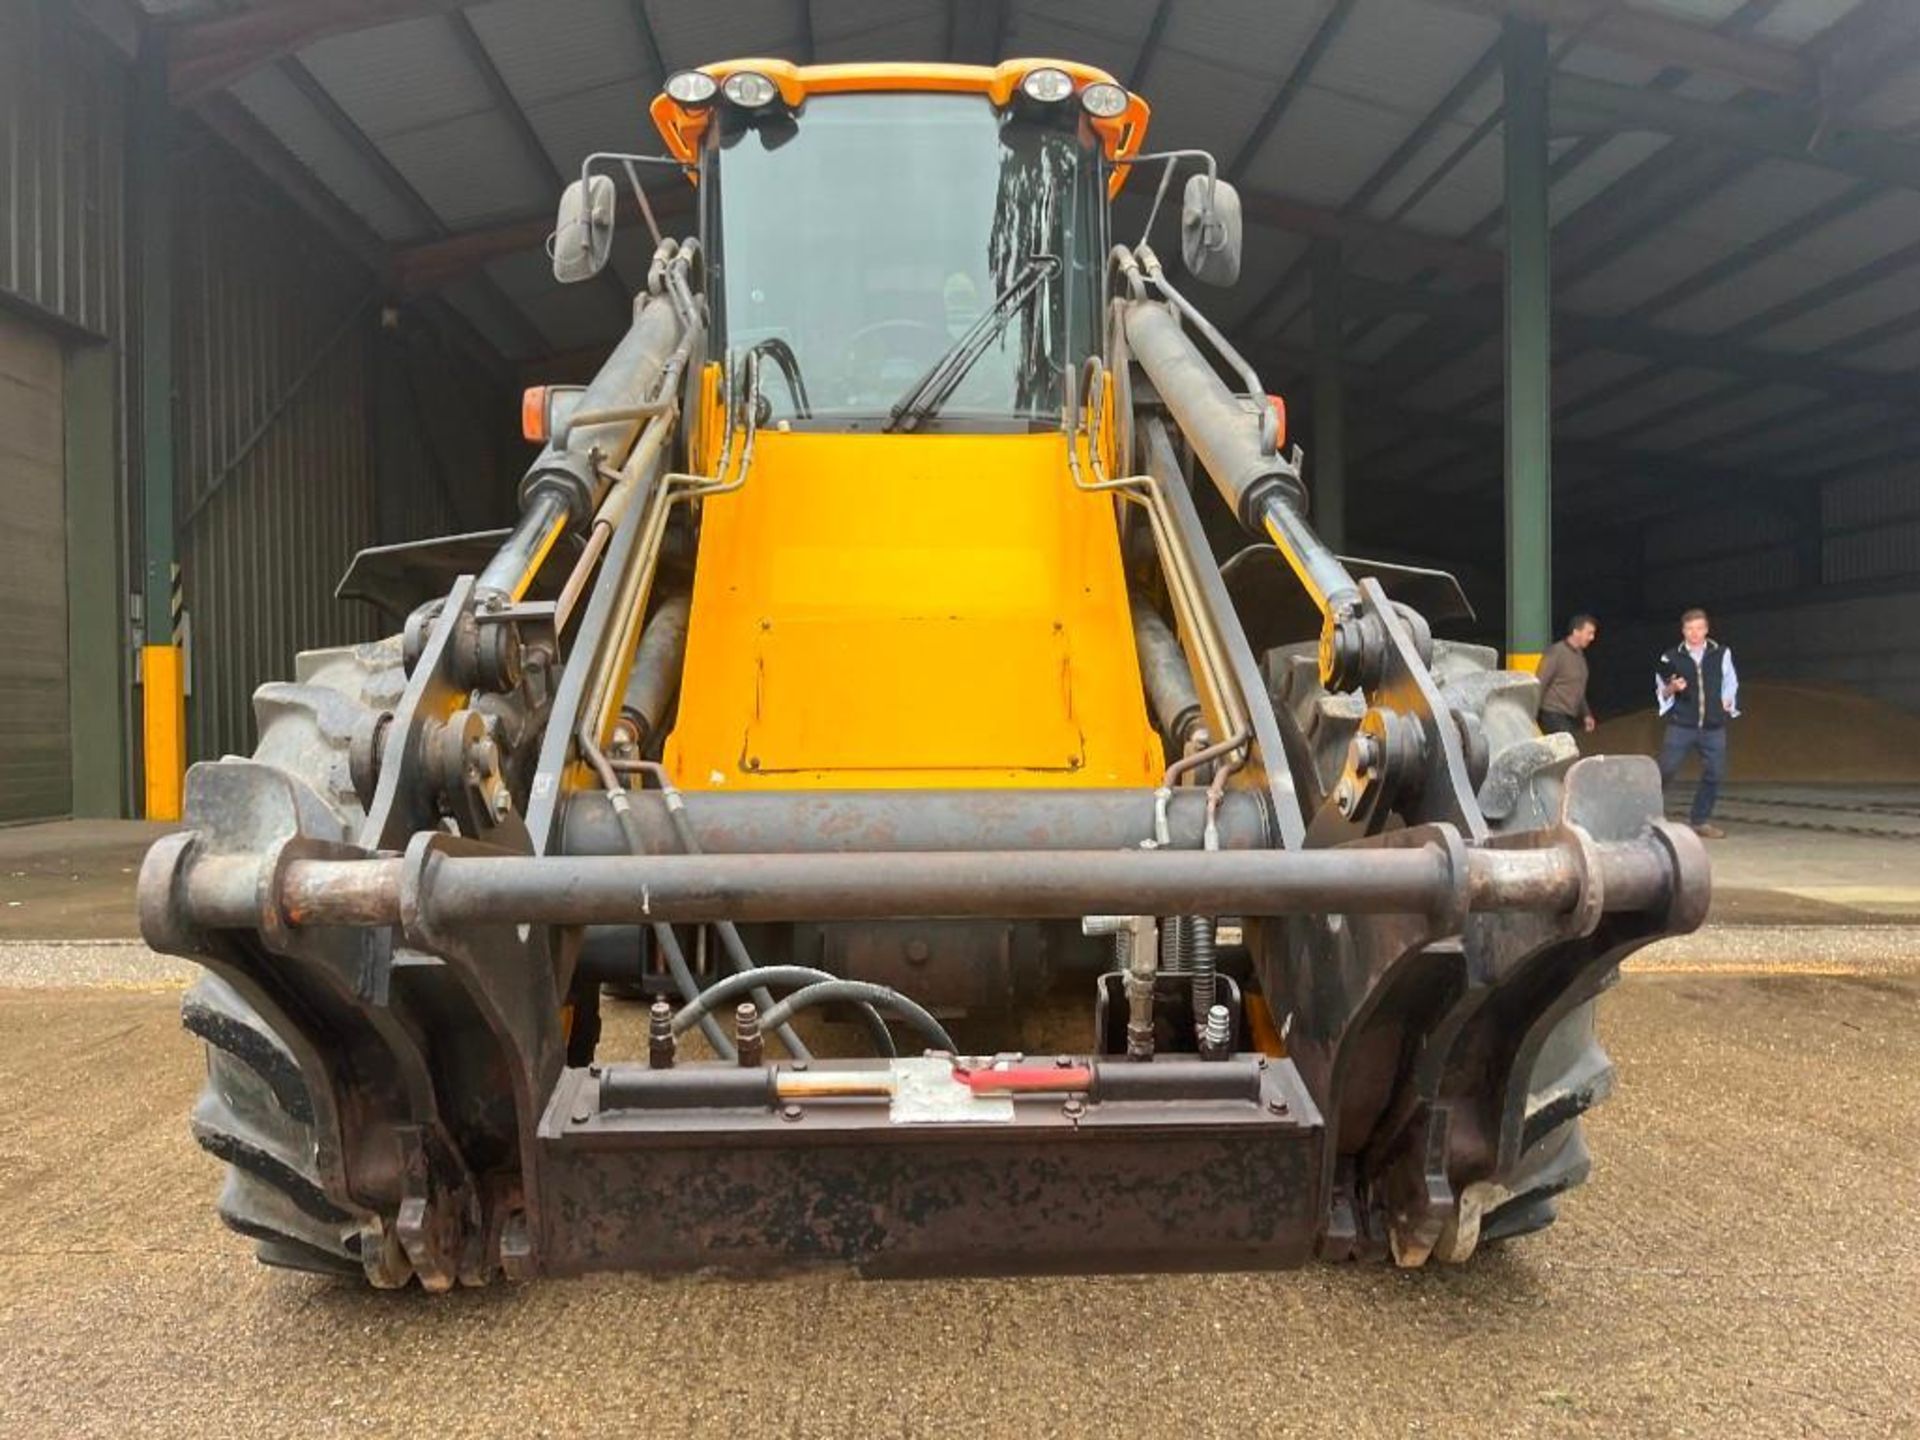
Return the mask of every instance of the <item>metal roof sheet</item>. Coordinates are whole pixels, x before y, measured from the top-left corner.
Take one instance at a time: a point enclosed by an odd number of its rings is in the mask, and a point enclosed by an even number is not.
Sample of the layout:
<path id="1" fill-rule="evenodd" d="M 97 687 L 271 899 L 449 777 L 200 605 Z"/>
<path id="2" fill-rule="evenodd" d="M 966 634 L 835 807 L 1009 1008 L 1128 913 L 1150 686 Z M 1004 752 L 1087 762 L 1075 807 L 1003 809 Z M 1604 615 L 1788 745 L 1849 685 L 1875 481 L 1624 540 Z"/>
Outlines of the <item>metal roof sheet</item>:
<path id="1" fill-rule="evenodd" d="M 399 23 L 327 38 L 304 49 L 299 56 L 333 98 L 370 137 L 381 141 L 493 108 L 485 82 L 458 46 L 445 16 L 427 16 Z"/>
<path id="2" fill-rule="evenodd" d="M 1278 83 L 1273 75 L 1222 66 L 1217 62 L 1164 44 L 1153 62 L 1148 98 L 1153 108 L 1149 143 L 1152 148 L 1200 148 L 1212 151 L 1223 165 L 1230 164 L 1234 153 Z"/>
<path id="3" fill-rule="evenodd" d="M 1203 62 L 1220 70 L 1255 76 L 1265 81 L 1269 94 L 1281 83 L 1331 7 L 1333 0 L 1298 0 L 1294 3 L 1273 4 L 1268 0 L 1211 0 L 1202 5 L 1176 5 L 1170 10 L 1162 41 L 1163 50 Z M 1259 113 L 1257 109 L 1250 115 L 1242 115 L 1243 126 Z"/>
<path id="4" fill-rule="evenodd" d="M 1553 184 L 1549 199 L 1550 222 L 1556 225 L 1596 198 L 1612 184 L 1673 143 L 1668 137 L 1644 132 L 1634 132 L 1607 137 L 1585 160 Z"/>
<path id="5" fill-rule="evenodd" d="M 1400 111 L 1415 122 L 1426 115 L 1498 38 L 1499 26 L 1472 14 L 1399 0 L 1360 0 L 1312 73 L 1312 85 L 1343 92 Z"/>
<path id="6" fill-rule="evenodd" d="M 1132 73 L 1141 49 L 1141 33 L 1117 35 L 1081 22 L 1076 16 L 1029 15 L 1019 13 L 1010 23 L 1006 48 L 1009 54 L 1077 59 L 1122 77 Z M 1165 143 L 1165 128 L 1156 103 L 1149 133 L 1149 144 L 1158 147 Z M 1159 83 L 1157 67 L 1148 90 L 1150 98 L 1157 97 Z M 937 46 L 930 53 L 940 53 L 942 47 Z"/>
<path id="7" fill-rule="evenodd" d="M 1410 124 L 1406 113 L 1336 91 L 1309 85 L 1301 89 L 1284 118 L 1251 161 L 1243 177 L 1249 186 L 1280 192 L 1318 205 L 1336 206 L 1344 202 L 1403 139 Z"/>
<path id="8" fill-rule="evenodd" d="M 1859 368 L 1897 372 L 1920 369 L 1920 316 L 1916 316 L 1916 322 L 1905 336 L 1898 336 L 1871 347 L 1852 351 L 1847 362 Z"/>
<path id="9" fill-rule="evenodd" d="M 490 108 L 389 137 L 384 147 L 388 157 L 449 227 L 459 229 L 522 216 L 551 206 L 556 199 L 548 176 L 536 167 L 507 116 Z"/>
<path id="10" fill-rule="evenodd" d="M 904 0 L 900 3 L 883 3 L 879 0 L 855 0 L 851 3 L 816 4 L 813 23 L 817 54 L 838 63 L 887 61 L 938 53 L 943 48 L 947 21 L 947 7 L 939 0 Z"/>
<path id="11" fill-rule="evenodd" d="M 389 187 L 303 93 L 278 68 L 268 67 L 254 71 L 234 86 L 233 95 L 331 192 L 383 239 L 396 242 L 423 237 L 426 227 L 409 204 Z"/>
<path id="12" fill-rule="evenodd" d="M 1598 405 L 1592 405 L 1559 418 L 1555 432 L 1573 438 L 1593 438 L 1633 427 L 1640 419 L 1690 397 L 1713 393 L 1725 385 L 1727 376 L 1718 371 L 1695 368 L 1685 369 L 1663 369 L 1649 374 L 1645 381 Z"/>
<path id="13" fill-rule="evenodd" d="M 1781 0 L 1756 23 L 1753 33 L 1756 37 L 1795 46 L 1814 39 L 1856 8 L 1856 0 Z"/>
<path id="14" fill-rule="evenodd" d="M 1814 310 L 1763 331 L 1755 338 L 1767 348 L 1797 353 L 1809 352 L 1837 344 L 1890 318 L 1908 314 L 1920 327 L 1920 264 L 1872 283 L 1868 283 Z"/>
<path id="15" fill-rule="evenodd" d="M 1404 215 L 1405 224 L 1417 230 L 1449 236 L 1460 236 L 1501 205 L 1503 193 L 1504 143 L 1497 128 L 1472 148 L 1447 177 Z"/>
<path id="16" fill-rule="evenodd" d="M 1659 449 L 1686 449 L 1719 437 L 1744 432 L 1756 425 L 1820 398 L 1820 392 L 1804 386 L 1781 384 L 1736 387 L 1727 399 L 1702 403 L 1685 413 L 1652 429 L 1639 430 L 1634 434 L 1635 443 Z"/>
<path id="17" fill-rule="evenodd" d="M 1156 147 L 1207 147 L 1230 166 L 1288 83 L 1290 106 L 1246 161 L 1244 184 L 1326 212 L 1325 228 L 1361 196 L 1366 216 L 1405 232 L 1398 246 L 1346 245 L 1347 265 L 1388 284 L 1456 291 L 1461 285 L 1406 248 L 1424 235 L 1499 247 L 1503 136 L 1498 124 L 1463 153 L 1460 148 L 1502 103 L 1497 66 L 1442 116 L 1434 109 L 1483 64 L 1498 27 L 1446 0 L 1201 0 L 1007 0 L 1001 53 L 1078 57 L 1130 79 L 1144 60 Z M 644 26 L 668 69 L 754 52 L 806 59 L 825 61 L 940 58 L 954 29 L 950 0 L 488 0 L 467 6 L 466 17 L 546 154 L 534 157 L 446 15 L 428 15 L 317 41 L 298 52 L 318 85 L 456 234 L 547 211 L 554 199 L 546 162 L 569 174 L 591 148 L 655 148 L 643 109 L 656 84 Z M 1920 189 L 1889 188 L 1847 213 L 1858 179 L 1814 157 L 1796 160 L 1726 149 L 1721 181 L 1704 143 L 1626 129 L 1560 167 L 1549 201 L 1555 223 L 1639 215 L 1642 224 L 1555 298 L 1572 312 L 1623 316 L 1679 286 L 1676 302 L 1628 323 L 1707 337 L 1810 295 L 1820 302 L 1738 342 L 1787 356 L 1841 344 L 1834 363 L 1901 373 L 1920 365 L 1920 266 L 1849 286 L 1848 278 L 1920 236 Z M 1727 376 L 1561 343 L 1555 389 L 1563 409 L 1603 387 L 1610 398 L 1565 418 L 1570 439 L 1666 414 L 1652 439 L 1697 455 L 1740 444 L 1713 429 L 1778 410 L 1782 387 L 1727 387 Z M 332 193 L 391 243 L 421 238 L 418 218 L 328 114 L 269 64 L 233 87 L 242 104 Z M 1398 375 L 1453 357 L 1405 389 L 1402 404 L 1444 411 L 1485 404 L 1501 373 L 1497 334 L 1407 313 L 1350 326 L 1349 360 Z M 606 342 L 618 321 L 602 287 L 556 288 L 534 246 L 450 292 L 494 344 L 526 346 L 529 322 L 555 347 Z M 1200 297 L 1217 318 L 1255 332 L 1249 348 L 1287 346 L 1291 367 L 1309 343 L 1304 236 L 1250 222 L 1243 279 L 1230 291 Z M 1806 46 L 1858 10 L 1852 0 L 1619 0 L 1651 15 L 1785 46 Z M 1656 55 L 1625 55 L 1596 28 L 1551 36 L 1563 71 L 1718 106 L 1742 92 L 1730 77 L 1680 71 Z M 1845 124 L 1908 131 L 1885 142 L 1920 149 L 1920 60 L 1861 95 Z M 1671 160 L 1702 183 L 1656 210 L 1637 191 Z M 645 236 L 635 224 L 622 230 L 616 266 L 631 281 L 644 272 Z M 1142 196 L 1129 195 L 1116 217 L 1119 234 L 1138 224 Z M 1332 16 L 1339 22 L 1307 73 L 1301 59 Z M 1879 341 L 1851 352 L 1843 342 L 1870 331 Z M 196 0 L 142 0 L 154 13 Z M 1640 365 L 1647 383 L 1613 390 Z M 1718 282 L 1694 292 L 1687 282 L 1710 271 Z M 1674 406 L 1695 393 L 1701 408 L 1677 415 Z M 1478 290 L 1497 317 L 1497 285 Z M 1564 160 L 1575 140 L 1560 136 L 1552 152 Z"/>
<path id="18" fill-rule="evenodd" d="M 1697 296 L 1684 301 L 1668 312 L 1664 322 L 1694 333 L 1712 334 L 1813 289 L 1838 275 L 1853 271 L 1909 243 L 1920 233 L 1920 193 L 1892 191 L 1843 216 Z"/>
<path id="19" fill-rule="evenodd" d="M 804 37 L 802 17 L 794 0 L 726 0 L 725 4 L 653 3 L 644 5 L 664 62 L 670 71 L 750 55 L 799 59 Z"/>
<path id="20" fill-rule="evenodd" d="M 664 77 L 652 73 L 629 0 L 570 0 L 561 8 L 551 0 L 501 0 L 475 7 L 470 13 L 473 27 L 521 106 L 538 106 L 567 100 L 579 94 L 621 84 L 650 98 Z"/>
<path id="21" fill-rule="evenodd" d="M 655 154 L 662 152 L 658 134 L 646 111 L 653 91 L 633 76 L 526 107 L 526 115 L 558 169 L 566 176 L 574 176 L 588 154 L 607 151 Z"/>

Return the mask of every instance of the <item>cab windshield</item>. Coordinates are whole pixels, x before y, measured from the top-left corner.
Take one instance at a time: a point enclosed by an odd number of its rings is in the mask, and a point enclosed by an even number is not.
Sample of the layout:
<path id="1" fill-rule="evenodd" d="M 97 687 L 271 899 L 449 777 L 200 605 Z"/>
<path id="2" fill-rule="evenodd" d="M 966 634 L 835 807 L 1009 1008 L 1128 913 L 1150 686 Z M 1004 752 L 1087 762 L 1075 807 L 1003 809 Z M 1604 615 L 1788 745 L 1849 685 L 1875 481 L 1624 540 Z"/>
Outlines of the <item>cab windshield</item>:
<path id="1" fill-rule="evenodd" d="M 1084 149 L 1075 131 L 996 109 L 981 95 L 884 93 L 817 96 L 795 115 L 716 115 L 718 138 L 706 170 L 718 332 L 732 355 L 763 348 L 762 389 L 773 417 L 843 429 L 883 429 L 903 404 L 926 410 L 925 377 L 959 346 L 969 357 L 959 378 L 943 375 L 937 402 L 916 428 L 1002 422 L 1059 424 L 1062 367 L 1092 351 L 1102 247 L 1097 153 Z"/>

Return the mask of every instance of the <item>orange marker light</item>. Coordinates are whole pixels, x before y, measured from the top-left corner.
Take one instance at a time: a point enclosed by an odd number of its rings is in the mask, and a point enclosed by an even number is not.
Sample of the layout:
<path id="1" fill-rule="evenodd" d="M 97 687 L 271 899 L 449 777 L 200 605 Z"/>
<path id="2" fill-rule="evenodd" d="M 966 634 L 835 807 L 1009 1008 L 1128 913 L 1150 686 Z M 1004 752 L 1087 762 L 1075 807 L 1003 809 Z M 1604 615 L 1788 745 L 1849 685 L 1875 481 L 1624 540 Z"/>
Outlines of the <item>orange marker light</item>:
<path id="1" fill-rule="evenodd" d="M 1287 438 L 1288 425 L 1286 404 L 1282 395 L 1270 394 L 1267 398 L 1276 418 L 1277 430 L 1275 445 L 1276 450 L 1284 448 Z"/>
<path id="2" fill-rule="evenodd" d="M 521 411 L 522 436 L 531 443 L 545 444 L 550 438 L 549 417 L 550 386 L 533 386 L 523 392 Z"/>

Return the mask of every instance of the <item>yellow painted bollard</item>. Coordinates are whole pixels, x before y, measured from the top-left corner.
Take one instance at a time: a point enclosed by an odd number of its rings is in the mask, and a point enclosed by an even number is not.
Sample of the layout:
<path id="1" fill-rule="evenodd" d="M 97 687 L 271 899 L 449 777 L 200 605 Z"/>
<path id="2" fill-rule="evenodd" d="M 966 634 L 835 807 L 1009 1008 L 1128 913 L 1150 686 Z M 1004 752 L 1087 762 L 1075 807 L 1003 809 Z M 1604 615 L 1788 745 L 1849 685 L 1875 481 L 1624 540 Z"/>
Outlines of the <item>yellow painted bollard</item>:
<path id="1" fill-rule="evenodd" d="M 185 724 L 184 649 L 176 645 L 152 645 L 142 648 L 143 701 L 143 749 L 145 780 L 145 817 L 154 820 L 179 820 L 182 815 L 183 780 L 185 767 Z"/>

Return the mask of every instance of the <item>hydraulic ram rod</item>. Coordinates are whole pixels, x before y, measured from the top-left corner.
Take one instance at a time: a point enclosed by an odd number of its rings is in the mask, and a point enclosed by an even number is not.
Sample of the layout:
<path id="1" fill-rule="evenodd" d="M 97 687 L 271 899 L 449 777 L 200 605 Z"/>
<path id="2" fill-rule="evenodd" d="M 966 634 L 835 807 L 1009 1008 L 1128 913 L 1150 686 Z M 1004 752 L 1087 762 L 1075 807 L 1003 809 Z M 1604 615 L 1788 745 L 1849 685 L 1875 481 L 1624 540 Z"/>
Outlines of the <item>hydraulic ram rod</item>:
<path id="1" fill-rule="evenodd" d="M 1259 409 L 1264 397 L 1244 398 L 1230 392 L 1210 363 L 1185 332 L 1178 315 L 1165 304 L 1139 299 L 1125 308 L 1127 342 L 1226 503 L 1252 533 L 1269 535 L 1322 612 L 1357 600 L 1358 588 L 1340 560 L 1312 529 L 1305 516 L 1306 492 L 1290 461 L 1263 448 Z"/>
<path id="2" fill-rule="evenodd" d="M 405 908 L 439 926 L 489 922 L 546 923 L 832 921 L 984 916 L 1008 919 L 1067 919 L 1120 909 L 1149 914 L 1439 913 L 1513 909 L 1567 911 L 1599 894 L 1606 909 L 1638 909 L 1659 902 L 1671 884 L 1672 858 L 1655 839 L 1612 845 L 1486 850 L 1436 844 L 1364 850 L 1215 852 L 1131 851 L 848 853 L 609 857 L 478 857 L 441 854 L 422 836 L 406 857 L 344 860 L 289 857 L 280 867 L 275 901 L 286 923 L 303 926 L 396 924 Z M 260 925 L 260 862 L 245 856 L 205 856 L 189 867 L 186 898 L 197 923 L 211 928 Z"/>

